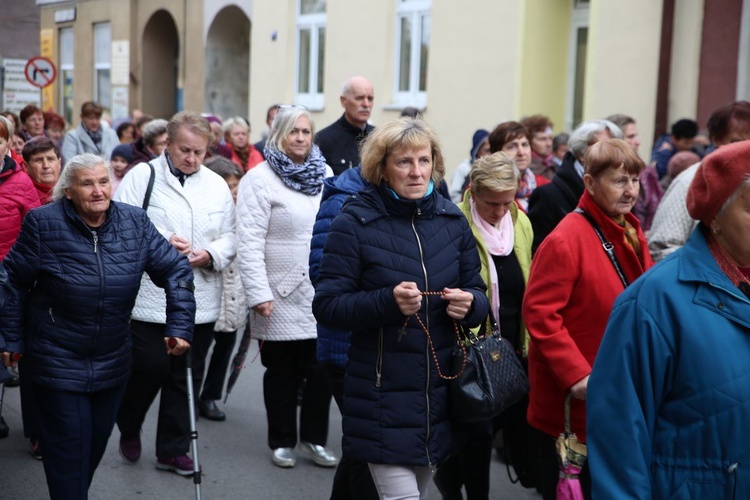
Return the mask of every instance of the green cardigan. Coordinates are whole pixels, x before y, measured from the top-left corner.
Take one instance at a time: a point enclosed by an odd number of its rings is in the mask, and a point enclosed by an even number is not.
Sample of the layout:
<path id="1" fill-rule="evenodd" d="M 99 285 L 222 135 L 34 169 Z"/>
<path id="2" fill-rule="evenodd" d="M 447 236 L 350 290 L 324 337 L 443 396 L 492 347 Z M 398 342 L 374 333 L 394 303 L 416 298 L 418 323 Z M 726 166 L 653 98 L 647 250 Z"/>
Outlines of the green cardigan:
<path id="1" fill-rule="evenodd" d="M 524 284 L 528 283 L 531 260 L 531 253 L 533 238 L 533 230 L 529 218 L 513 203 L 510 208 L 514 229 L 514 250 L 523 274 Z M 490 256 L 477 226 L 473 223 L 470 205 L 470 191 L 467 191 L 464 200 L 459 206 L 469 223 L 476 241 L 477 248 L 479 252 L 481 264 L 481 269 L 480 273 L 487 286 L 487 295 L 492 304 L 491 289 L 491 282 L 489 262 Z M 528 352 L 529 334 L 522 321 L 522 356 L 527 358 Z M 488 332 L 490 327 L 488 318 Z"/>

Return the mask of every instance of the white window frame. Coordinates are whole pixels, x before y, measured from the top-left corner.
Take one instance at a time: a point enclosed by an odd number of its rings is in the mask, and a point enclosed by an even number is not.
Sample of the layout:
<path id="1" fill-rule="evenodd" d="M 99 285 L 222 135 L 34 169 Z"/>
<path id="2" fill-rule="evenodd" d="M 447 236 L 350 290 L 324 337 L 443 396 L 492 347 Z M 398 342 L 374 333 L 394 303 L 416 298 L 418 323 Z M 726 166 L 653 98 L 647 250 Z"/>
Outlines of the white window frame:
<path id="1" fill-rule="evenodd" d="M 107 93 L 109 96 L 108 100 L 102 99 L 103 89 L 99 89 L 99 80 L 98 76 L 100 71 L 109 71 L 111 76 L 111 22 L 102 22 L 93 24 L 93 49 L 94 54 L 93 89 L 94 101 L 98 103 L 108 110 L 111 108 L 111 82 Z"/>
<path id="2" fill-rule="evenodd" d="M 75 117 L 75 112 L 71 109 L 70 114 L 66 116 L 65 103 L 65 74 L 70 73 L 73 77 L 73 83 L 75 82 L 74 69 L 74 42 L 75 40 L 73 27 L 59 28 L 58 35 L 58 43 L 59 51 L 58 56 L 59 66 L 58 70 L 59 86 L 59 112 L 70 124 Z"/>
<path id="3" fill-rule="evenodd" d="M 737 81 L 736 100 L 750 100 L 750 47 L 747 46 L 750 44 L 750 0 L 744 0 L 742 5 L 740 38 L 739 45 L 737 69 Z"/>
<path id="4" fill-rule="evenodd" d="M 582 28 L 589 28 L 589 11 L 588 2 L 581 2 L 578 0 L 574 0 L 574 7 L 572 11 L 570 25 L 567 71 L 566 113 L 565 116 L 565 130 L 573 131 L 574 121 L 575 87 L 577 64 L 577 48 L 578 30 Z"/>
<path id="5" fill-rule="evenodd" d="M 325 69 L 320 67 L 321 63 L 318 58 L 319 48 L 319 32 L 321 28 L 326 30 L 327 14 L 327 4 L 325 13 L 302 14 L 302 0 L 296 0 L 295 58 L 294 93 L 294 100 L 295 104 L 303 105 L 316 112 L 324 109 L 324 89 L 318 87 L 318 71 Z M 310 63 L 310 69 L 308 77 L 308 92 L 301 92 L 299 86 L 301 57 L 300 34 L 302 30 L 310 30 L 310 51 L 308 55 Z"/>
<path id="6" fill-rule="evenodd" d="M 419 88 L 421 61 L 422 18 L 430 19 L 432 0 L 397 0 L 394 30 L 395 34 L 394 53 L 393 98 L 394 105 L 399 107 L 413 106 L 423 110 L 426 106 L 427 96 L 426 88 L 423 92 Z M 409 76 L 409 89 L 405 91 L 400 90 L 401 33 L 401 22 L 403 18 L 410 18 L 413 27 L 411 35 L 411 46 Z"/>

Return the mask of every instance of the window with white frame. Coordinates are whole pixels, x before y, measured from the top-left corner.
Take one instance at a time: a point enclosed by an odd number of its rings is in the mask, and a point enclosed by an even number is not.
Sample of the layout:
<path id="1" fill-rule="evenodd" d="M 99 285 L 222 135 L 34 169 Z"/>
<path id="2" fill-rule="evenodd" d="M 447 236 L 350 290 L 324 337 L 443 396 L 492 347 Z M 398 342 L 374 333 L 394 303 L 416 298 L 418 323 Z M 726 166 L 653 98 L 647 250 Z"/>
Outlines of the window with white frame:
<path id="1" fill-rule="evenodd" d="M 296 57 L 295 102 L 306 106 L 311 109 L 322 109 L 324 105 L 324 76 L 325 54 L 326 17 L 327 0 L 297 0 L 296 33 Z"/>
<path id="2" fill-rule="evenodd" d="M 394 104 L 401 106 L 414 106 L 422 109 L 426 105 L 427 77 L 427 70 L 429 55 L 430 21 L 431 0 L 397 0 L 395 33 L 396 37 L 395 45 L 396 51 L 395 60 L 396 64 L 394 88 Z"/>
<path id="3" fill-rule="evenodd" d="M 59 54 L 58 58 L 59 64 L 59 68 L 60 94 L 59 99 L 60 105 L 59 110 L 67 123 L 72 123 L 74 115 L 73 104 L 73 87 L 74 65 L 74 47 L 73 28 L 68 27 L 59 30 Z"/>
<path id="4" fill-rule="evenodd" d="M 107 22 L 94 24 L 94 100 L 107 110 L 111 109 L 111 91 L 110 76 L 111 54 L 111 24 Z"/>
<path id="5" fill-rule="evenodd" d="M 565 124 L 565 130 L 573 130 L 583 122 L 583 106 L 585 94 L 586 58 L 588 47 L 589 21 L 589 1 L 575 0 L 571 16 L 568 53 L 566 113 Z"/>

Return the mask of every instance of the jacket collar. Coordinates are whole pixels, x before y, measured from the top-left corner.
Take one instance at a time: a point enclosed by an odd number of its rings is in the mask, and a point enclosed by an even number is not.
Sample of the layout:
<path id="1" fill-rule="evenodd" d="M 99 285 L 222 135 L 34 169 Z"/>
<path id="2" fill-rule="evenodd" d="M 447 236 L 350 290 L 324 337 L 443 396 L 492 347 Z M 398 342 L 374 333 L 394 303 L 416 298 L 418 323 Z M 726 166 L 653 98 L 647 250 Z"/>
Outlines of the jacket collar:
<path id="1" fill-rule="evenodd" d="M 349 133 L 354 136 L 361 134 L 367 135 L 373 128 L 368 122 L 363 129 L 361 129 L 351 124 L 346 118 L 345 113 L 339 118 L 338 121 L 341 127 Z"/>
<path id="2" fill-rule="evenodd" d="M 90 234 L 92 230 L 83 220 L 75 208 L 72 202 L 66 198 L 63 198 L 56 203 L 62 203 L 62 208 L 65 215 L 71 223 L 85 234 Z M 115 201 L 111 200 L 107 212 L 107 216 L 102 226 L 96 228 L 97 233 L 101 233 L 107 231 L 112 224 L 112 220 L 116 215 Z"/>
<path id="3" fill-rule="evenodd" d="M 441 197 L 436 189 L 429 195 L 419 200 L 404 200 L 394 198 L 383 182 L 378 186 L 368 186 L 357 195 L 351 196 L 342 211 L 348 212 L 355 216 L 363 225 L 383 217 L 410 217 L 414 215 L 419 218 L 430 218 L 437 215 L 463 216 L 457 206 Z"/>
<path id="4" fill-rule="evenodd" d="M 679 265 L 678 272 L 678 278 L 682 281 L 690 282 L 691 281 L 703 282 L 713 284 L 732 290 L 736 288 L 730 279 L 721 270 L 718 264 L 711 254 L 704 232 L 705 227 L 703 223 L 699 223 L 697 227 L 691 234 L 686 244 L 680 251 L 682 255 Z M 742 294 L 738 289 L 736 294 Z"/>

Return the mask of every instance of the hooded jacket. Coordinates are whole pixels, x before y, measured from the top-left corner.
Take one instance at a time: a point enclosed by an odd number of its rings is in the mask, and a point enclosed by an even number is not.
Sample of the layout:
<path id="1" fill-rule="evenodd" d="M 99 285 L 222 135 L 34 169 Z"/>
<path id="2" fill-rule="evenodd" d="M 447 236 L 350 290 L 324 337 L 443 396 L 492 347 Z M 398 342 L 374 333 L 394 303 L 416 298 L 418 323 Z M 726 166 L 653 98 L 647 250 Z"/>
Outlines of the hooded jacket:
<path id="1" fill-rule="evenodd" d="M 338 176 L 325 179 L 323 192 L 320 206 L 313 229 L 309 263 L 311 283 L 315 286 L 319 275 L 320 262 L 327 237 L 334 219 L 339 215 L 346 200 L 364 189 L 368 184 L 361 176 L 361 166 L 347 170 Z M 328 362 L 343 368 L 346 363 L 349 344 L 350 331 L 345 330 L 329 329 L 317 323 L 317 360 L 323 362 Z"/>
<path id="2" fill-rule="evenodd" d="M 750 499 L 750 442 L 747 437 L 750 423 L 750 301 L 721 270 L 711 253 L 700 223 L 683 248 L 666 258 L 625 291 L 615 303 L 590 379 L 587 396 L 589 460 L 594 498 L 641 499 Z"/>
<path id="3" fill-rule="evenodd" d="M 421 466 L 434 465 L 446 457 L 451 447 L 451 423 L 448 418 L 448 382 L 439 376 L 436 361 L 444 375 L 450 375 L 450 355 L 456 342 L 453 320 L 445 313 L 446 303 L 440 297 L 426 296 L 418 315 L 430 333 L 430 340 L 414 316 L 407 318 L 401 313 L 393 296 L 394 287 L 404 281 L 415 282 L 420 291 L 441 291 L 445 288 L 460 288 L 473 294 L 472 307 L 461 322 L 470 327 L 478 325 L 486 318 L 489 306 L 480 274 L 480 262 L 473 236 L 466 220 L 456 206 L 435 192 L 417 201 L 396 199 L 385 186 L 368 187 L 348 203 L 333 223 L 324 250 L 312 309 L 318 322 L 325 327 L 352 331 L 344 389 L 343 418 L 343 454 L 353 459 L 370 463 Z"/>
<path id="4" fill-rule="evenodd" d="M 22 221 L 27 212 L 40 205 L 39 197 L 31 179 L 10 156 L 1 157 L 0 172 L 0 262 L 4 258 L 15 242 L 21 228 Z"/>

